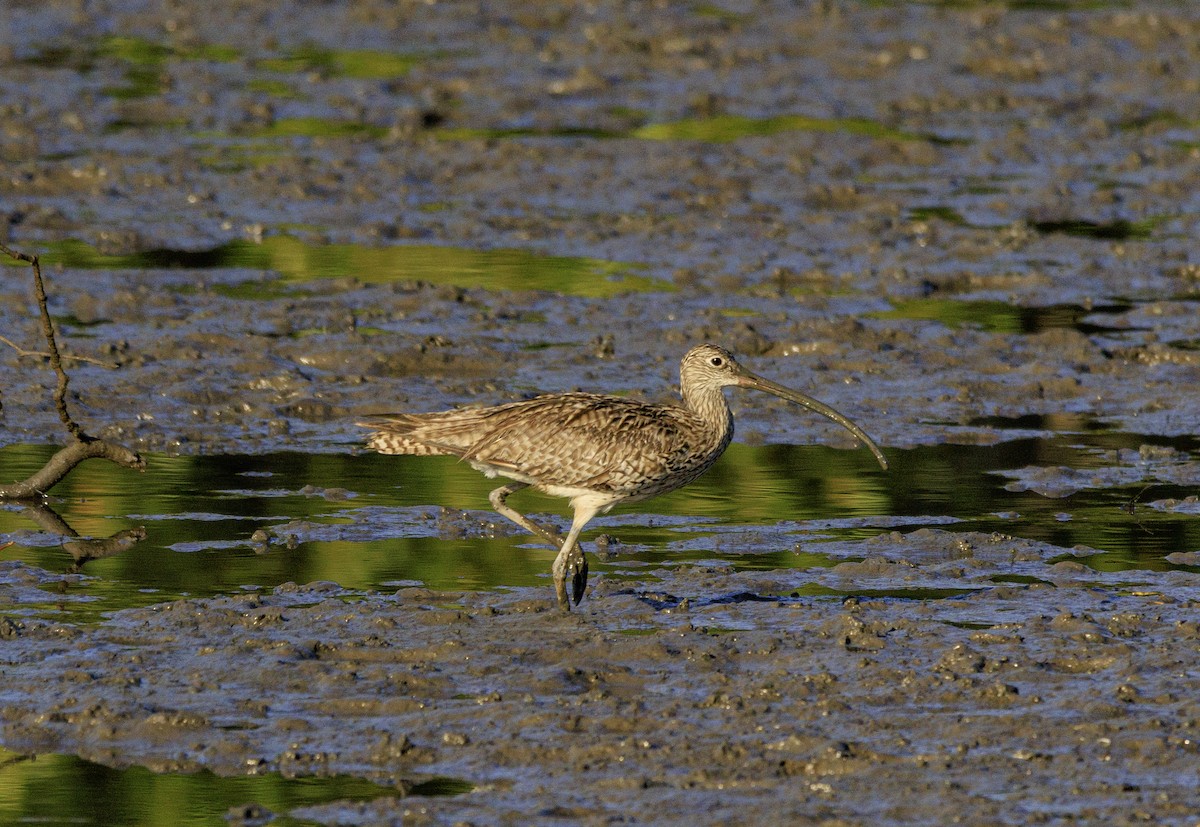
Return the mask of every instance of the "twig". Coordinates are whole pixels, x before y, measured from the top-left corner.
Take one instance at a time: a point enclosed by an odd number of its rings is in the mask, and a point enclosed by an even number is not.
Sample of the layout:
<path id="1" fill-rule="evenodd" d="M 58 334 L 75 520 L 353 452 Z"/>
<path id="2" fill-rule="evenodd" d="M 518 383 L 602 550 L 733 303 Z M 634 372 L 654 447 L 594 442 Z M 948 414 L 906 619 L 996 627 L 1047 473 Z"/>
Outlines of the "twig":
<path id="1" fill-rule="evenodd" d="M 15 251 L 0 242 L 0 249 L 12 257 L 30 263 L 33 269 L 35 293 L 39 308 L 42 328 L 47 344 L 49 361 L 57 377 L 57 385 L 54 397 L 56 408 L 62 421 L 70 433 L 78 440 L 85 441 L 88 437 L 79 424 L 74 421 L 67 409 L 65 399 L 70 379 L 63 368 L 48 307 L 48 303 L 40 268 L 40 260 L 38 256 Z"/>
<path id="2" fill-rule="evenodd" d="M 31 351 L 24 348 L 3 335 L 0 335 L 0 342 L 8 345 L 16 351 L 19 356 L 26 357 L 33 357 L 48 358 L 50 353 L 39 351 Z M 113 362 L 107 362 L 90 357 L 71 354 L 62 354 L 63 359 L 85 362 L 111 369 L 116 369 L 120 367 L 119 363 Z"/>
<path id="3" fill-rule="evenodd" d="M 55 395 L 55 404 L 61 420 L 71 434 L 81 441 L 88 438 L 80 425 L 73 420 L 66 406 L 66 394 L 69 383 L 69 378 L 62 365 L 57 345 L 52 321 L 48 308 L 48 302 L 40 269 L 39 259 L 35 254 L 31 259 L 33 270 L 36 296 L 39 308 L 43 331 L 47 344 L 50 364 L 58 379 Z"/>
<path id="4" fill-rule="evenodd" d="M 0 499 L 38 499 L 83 460 L 90 458 L 104 458 L 125 467 L 141 471 L 145 469 L 145 462 L 138 454 L 123 446 L 87 435 L 79 424 L 72 419 L 65 401 L 70 379 L 63 367 L 56 341 L 38 256 L 19 252 L 0 242 L 0 251 L 18 260 L 30 263 L 33 271 L 36 296 L 39 308 L 42 329 L 47 345 L 47 356 L 57 377 L 57 385 L 54 396 L 55 406 L 61 420 L 74 439 L 73 443 L 69 444 L 54 455 L 43 468 L 24 481 L 7 485 L 0 485 Z"/>

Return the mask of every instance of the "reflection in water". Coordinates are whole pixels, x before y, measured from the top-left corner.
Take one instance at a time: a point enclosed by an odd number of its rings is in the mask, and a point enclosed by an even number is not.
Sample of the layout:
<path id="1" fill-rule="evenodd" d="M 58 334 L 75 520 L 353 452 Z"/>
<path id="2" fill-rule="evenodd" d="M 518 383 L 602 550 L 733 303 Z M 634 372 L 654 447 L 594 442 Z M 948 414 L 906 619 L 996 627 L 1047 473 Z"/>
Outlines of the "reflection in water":
<path id="1" fill-rule="evenodd" d="M 947 298 L 925 298 L 891 301 L 892 309 L 868 314 L 877 318 L 919 319 L 937 321 L 950 328 L 970 327 L 991 332 L 1033 334 L 1054 329 L 1070 329 L 1086 334 L 1098 333 L 1129 332 L 1129 326 L 1107 326 L 1097 321 L 1100 317 L 1125 313 L 1134 306 L 1128 302 L 1088 307 L 1072 304 L 1023 307 L 1007 302 L 991 300 L 966 301 Z"/>
<path id="2" fill-rule="evenodd" d="M 489 510 L 487 495 L 493 484 L 453 458 L 384 457 L 373 455 L 283 453 L 257 456 L 148 456 L 149 472 L 135 480 L 104 463 L 84 464 L 58 486 L 51 502 L 60 520 L 86 537 L 110 537 L 122 553 L 104 557 L 86 545 L 69 548 L 79 559 L 63 555 L 63 528 L 45 525 L 46 513 L 0 506 L 1 558 L 20 561 L 57 573 L 79 568 L 90 577 L 67 586 L 93 599 L 39 607 L 44 613 L 67 612 L 84 621 L 110 609 L 161 602 L 185 595 L 204 596 L 324 580 L 352 589 L 391 589 L 415 583 L 441 589 L 544 586 L 554 550 L 515 530 Z M 863 452 L 812 446 L 733 446 L 709 472 L 686 488 L 597 518 L 584 538 L 588 548 L 600 533 L 617 538 L 606 554 L 593 557 L 594 574 L 645 582 L 648 568 L 720 559 L 740 569 L 807 568 L 831 563 L 820 553 L 821 539 L 865 539 L 885 531 L 941 526 L 950 530 L 997 532 L 1071 548 L 1080 545 L 1103 551 L 1087 563 L 1103 569 L 1172 568 L 1165 555 L 1200 548 L 1200 522 L 1190 515 L 1146 507 L 1152 501 L 1195 493 L 1162 471 L 1126 458 L 1145 443 L 1175 447 L 1186 460 L 1195 442 L 1087 430 L 1083 433 L 1013 440 L 992 446 L 942 445 L 889 451 L 894 470 L 884 475 Z M 1108 470 L 1076 477 L 1100 482 L 1064 497 L 1047 497 L 997 472 L 1032 467 Z M 10 477 L 41 465 L 53 446 L 10 446 L 0 450 L 0 465 Z M 514 505 L 566 525 L 562 501 L 523 491 L 513 497 Z"/>
<path id="3" fill-rule="evenodd" d="M 1110 222 L 1098 222 L 1086 219 L 1071 218 L 1030 222 L 1031 229 L 1044 234 L 1059 233 L 1088 238 L 1108 240 L 1144 240 L 1150 237 L 1156 227 L 1165 222 L 1165 217 L 1155 216 L 1135 221 L 1117 219 Z M 912 207 L 907 211 L 908 219 L 916 221 L 940 220 L 950 224 L 981 229 L 1002 230 L 1006 225 L 991 226 L 972 224 L 966 220 L 960 212 L 946 205 Z"/>
<path id="4" fill-rule="evenodd" d="M 714 142 L 727 142 L 750 136 L 769 136 L 784 132 L 797 131 L 833 132 L 887 140 L 908 141 L 927 141 L 938 144 L 955 143 L 955 140 L 930 133 L 913 133 L 890 127 L 879 121 L 863 118 L 821 118 L 802 115 L 782 115 L 767 117 L 753 117 L 723 114 L 714 116 L 651 124 L 632 130 L 631 137 L 654 140 L 694 140 Z"/>
<path id="5" fill-rule="evenodd" d="M 360 778 L 341 776 L 287 778 L 277 772 L 253 776 L 221 778 L 208 771 L 157 774 L 139 765 L 120 770 L 68 755 L 25 756 L 0 749 L 0 819 L 1 823 L 150 825 L 167 824 L 183 827 L 224 823 L 213 814 L 228 814 L 238 823 L 289 823 L 271 819 L 297 808 L 339 801 L 367 801 L 386 796 L 416 795 L 443 796 L 470 792 L 472 784 L 454 779 L 436 778 L 385 787 Z"/>
<path id="6" fill-rule="evenodd" d="M 376 247 L 353 244 L 310 244 L 291 236 L 271 236 L 257 243 L 237 239 L 204 251 L 158 249 L 120 255 L 103 254 L 84 242 L 70 240 L 47 244 L 41 258 L 44 265 L 53 264 L 85 269 L 181 268 L 202 270 L 245 269 L 279 272 L 281 279 L 265 282 L 256 278 L 233 285 L 216 285 L 214 289 L 245 299 L 267 298 L 297 289 L 298 284 L 324 278 L 352 277 L 371 284 L 419 280 L 434 284 L 494 290 L 544 290 L 580 296 L 608 296 L 631 291 L 662 291 L 672 289 L 668 283 L 639 274 L 640 265 L 582 257 L 551 256 L 518 249 L 475 249 L 435 245 L 399 245 Z"/>
<path id="7" fill-rule="evenodd" d="M 722 114 L 674 121 L 651 123 L 629 129 L 611 130 L 583 127 L 552 127 L 478 128 L 466 127 L 440 128 L 434 134 L 442 140 L 466 140 L 540 137 L 612 139 L 621 138 L 660 141 L 700 141 L 712 143 L 726 143 L 749 137 L 767 137 L 794 131 L 835 133 L 895 141 L 925 141 L 936 144 L 954 144 L 961 140 L 928 133 L 909 132 L 891 127 L 879 121 L 865 118 L 823 118 L 796 114 L 761 117 Z"/>
<path id="8" fill-rule="evenodd" d="M 70 555 L 74 562 L 71 571 L 80 571 L 85 563 L 121 553 L 147 537 L 144 526 L 128 529 L 123 529 L 106 538 L 84 538 L 47 504 L 19 504 L 23 514 L 39 525 L 44 531 L 66 538 L 74 538 L 62 543 L 62 549 Z"/>

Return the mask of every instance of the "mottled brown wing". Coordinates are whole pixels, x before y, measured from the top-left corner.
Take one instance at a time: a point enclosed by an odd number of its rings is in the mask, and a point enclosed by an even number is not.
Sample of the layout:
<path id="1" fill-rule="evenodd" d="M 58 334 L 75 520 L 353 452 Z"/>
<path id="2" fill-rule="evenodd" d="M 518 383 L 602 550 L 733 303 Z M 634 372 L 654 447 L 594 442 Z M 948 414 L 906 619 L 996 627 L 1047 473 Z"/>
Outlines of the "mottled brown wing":
<path id="1" fill-rule="evenodd" d="M 558 394 L 519 403 L 490 417 L 487 430 L 462 458 L 513 471 L 542 485 L 583 488 L 618 492 L 638 490 L 648 482 L 672 475 L 692 452 L 687 429 L 680 420 L 684 410 L 589 394 Z"/>

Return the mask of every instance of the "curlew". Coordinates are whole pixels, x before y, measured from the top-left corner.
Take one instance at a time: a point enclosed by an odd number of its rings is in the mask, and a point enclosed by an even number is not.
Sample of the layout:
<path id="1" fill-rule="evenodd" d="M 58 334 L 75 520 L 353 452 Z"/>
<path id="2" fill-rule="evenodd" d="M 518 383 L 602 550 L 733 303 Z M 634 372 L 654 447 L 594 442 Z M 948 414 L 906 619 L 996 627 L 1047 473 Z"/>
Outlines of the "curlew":
<path id="1" fill-rule="evenodd" d="M 651 404 L 613 396 L 574 392 L 552 394 L 498 406 L 429 413 L 382 415 L 356 424 L 374 429 L 367 445 L 382 454 L 455 455 L 492 479 L 499 476 L 515 480 L 492 491 L 489 498 L 495 511 L 558 548 L 552 569 L 558 603 L 565 611 L 571 608 L 565 581 L 570 574 L 574 603 L 580 602 L 587 582 L 587 560 L 577 540 L 587 522 L 622 502 L 641 500 L 682 487 L 707 470 L 730 444 L 734 419 L 722 389 L 729 386 L 757 389 L 806 407 L 842 425 L 869 448 L 885 471 L 888 463 L 876 443 L 850 419 L 822 402 L 758 376 L 742 367 L 727 350 L 709 343 L 691 348 L 680 362 L 681 405 Z M 505 503 L 508 496 L 527 487 L 570 500 L 573 521 L 565 538 L 519 513 Z"/>

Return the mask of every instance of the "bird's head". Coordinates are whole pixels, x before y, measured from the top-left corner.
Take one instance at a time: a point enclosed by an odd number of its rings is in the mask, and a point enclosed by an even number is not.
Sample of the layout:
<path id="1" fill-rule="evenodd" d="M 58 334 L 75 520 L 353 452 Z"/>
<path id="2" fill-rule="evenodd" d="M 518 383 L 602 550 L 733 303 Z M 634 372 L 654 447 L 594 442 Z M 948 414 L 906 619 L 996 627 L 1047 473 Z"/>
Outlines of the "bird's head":
<path id="1" fill-rule="evenodd" d="M 888 468 L 887 461 L 874 441 L 856 424 L 844 415 L 820 401 L 761 377 L 746 369 L 725 349 L 710 343 L 692 347 L 685 355 L 681 363 L 681 390 L 686 402 L 696 395 L 730 386 L 734 386 L 759 390 L 803 406 L 836 422 L 848 430 L 869 448 L 883 469 Z"/>

